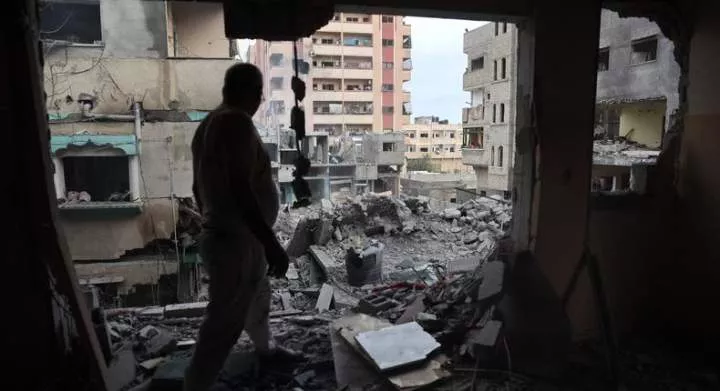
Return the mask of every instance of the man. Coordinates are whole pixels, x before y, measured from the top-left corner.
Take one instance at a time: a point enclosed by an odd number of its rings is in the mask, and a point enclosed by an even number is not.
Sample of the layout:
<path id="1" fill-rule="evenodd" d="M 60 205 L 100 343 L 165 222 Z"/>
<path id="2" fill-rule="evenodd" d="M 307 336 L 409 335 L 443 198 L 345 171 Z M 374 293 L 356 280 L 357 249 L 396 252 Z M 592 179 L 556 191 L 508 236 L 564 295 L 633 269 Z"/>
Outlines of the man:
<path id="1" fill-rule="evenodd" d="M 206 391 L 214 382 L 229 352 L 244 329 L 249 333 L 258 354 L 267 357 L 272 355 L 268 318 L 271 293 L 267 276 L 284 277 L 288 267 L 288 257 L 271 229 L 278 214 L 279 202 L 275 184 L 271 176 L 271 164 L 251 119 L 262 101 L 263 86 L 261 73 L 253 64 L 235 64 L 226 71 L 223 90 L 223 103 L 203 120 L 197 130 L 192 143 L 194 177 L 193 192 L 203 217 L 203 231 L 201 236 L 200 251 L 209 279 L 209 293 L 210 299 L 191 363 L 185 374 L 185 391 Z"/>

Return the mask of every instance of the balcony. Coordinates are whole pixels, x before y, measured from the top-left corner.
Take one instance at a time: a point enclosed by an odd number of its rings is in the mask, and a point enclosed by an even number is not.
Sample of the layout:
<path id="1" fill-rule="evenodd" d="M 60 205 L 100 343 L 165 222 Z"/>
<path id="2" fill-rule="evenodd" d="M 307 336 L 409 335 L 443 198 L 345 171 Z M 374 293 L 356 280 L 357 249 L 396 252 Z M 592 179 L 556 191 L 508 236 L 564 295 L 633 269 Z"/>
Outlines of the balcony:
<path id="1" fill-rule="evenodd" d="M 316 124 L 336 124 L 351 123 L 357 125 L 373 125 L 373 114 L 335 114 L 313 113 L 313 122 Z"/>
<path id="2" fill-rule="evenodd" d="M 479 166 L 488 166 L 488 157 L 486 152 L 484 149 L 466 148 L 462 148 L 462 162 L 464 165 Z"/>
<path id="3" fill-rule="evenodd" d="M 313 67 L 311 70 L 311 74 L 314 79 L 322 78 L 327 79 L 339 79 L 343 78 L 344 73 L 342 68 L 336 67 L 338 68 L 330 67 Z"/>
<path id="4" fill-rule="evenodd" d="M 372 90 L 368 91 L 346 91 L 348 90 L 342 92 L 342 101 L 373 101 L 374 96 Z"/>
<path id="5" fill-rule="evenodd" d="M 472 90 L 490 82 L 488 75 L 482 70 L 466 71 L 463 75 L 463 89 L 466 91 Z"/>
<path id="6" fill-rule="evenodd" d="M 337 44 L 338 45 L 332 44 L 325 44 L 317 43 L 312 46 L 313 55 L 320 56 L 342 56 L 344 49 L 341 45 Z"/>
<path id="7" fill-rule="evenodd" d="M 374 52 L 373 46 L 344 46 L 342 47 L 337 47 L 338 51 L 335 55 L 340 55 L 341 53 L 346 56 L 361 57 L 372 57 Z"/>
<path id="8" fill-rule="evenodd" d="M 348 79 L 365 79 L 370 80 L 374 77 L 372 69 L 351 69 L 347 68 L 343 70 L 343 78 Z"/>
<path id="9" fill-rule="evenodd" d="M 476 106 L 462 109 L 462 124 L 479 124 L 483 119 L 482 117 L 483 105 L 478 105 Z"/>

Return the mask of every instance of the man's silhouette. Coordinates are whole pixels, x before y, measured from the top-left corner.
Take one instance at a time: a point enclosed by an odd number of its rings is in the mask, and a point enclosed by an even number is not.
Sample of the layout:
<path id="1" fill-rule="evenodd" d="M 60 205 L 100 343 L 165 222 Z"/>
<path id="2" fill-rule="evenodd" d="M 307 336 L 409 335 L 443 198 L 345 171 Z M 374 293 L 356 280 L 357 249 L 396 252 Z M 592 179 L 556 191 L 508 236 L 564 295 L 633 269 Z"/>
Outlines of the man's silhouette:
<path id="1" fill-rule="evenodd" d="M 192 141 L 194 179 L 193 192 L 203 217 L 200 251 L 209 279 L 209 302 L 191 363 L 185 374 L 185 391 L 205 391 L 213 384 L 229 352 L 244 329 L 249 333 L 258 354 L 269 358 L 277 351 L 271 347 L 268 319 L 271 293 L 267 276 L 284 277 L 288 267 L 288 257 L 271 229 L 278 215 L 279 201 L 275 183 L 272 178 L 270 161 L 251 119 L 262 102 L 263 85 L 261 72 L 253 65 L 243 63 L 234 65 L 227 70 L 222 91 L 224 102 L 201 122 Z"/>

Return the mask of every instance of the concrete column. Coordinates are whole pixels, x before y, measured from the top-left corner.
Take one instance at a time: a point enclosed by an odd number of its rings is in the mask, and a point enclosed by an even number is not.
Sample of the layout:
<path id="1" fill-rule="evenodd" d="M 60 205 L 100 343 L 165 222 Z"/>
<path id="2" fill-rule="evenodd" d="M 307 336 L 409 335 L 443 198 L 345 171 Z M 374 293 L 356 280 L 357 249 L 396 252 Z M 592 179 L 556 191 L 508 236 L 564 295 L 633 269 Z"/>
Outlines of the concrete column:
<path id="1" fill-rule="evenodd" d="M 539 152 L 539 189 L 535 193 L 532 215 L 536 229 L 533 249 L 538 264 L 557 293 L 562 295 L 583 252 L 587 234 L 588 204 L 591 174 L 596 81 L 597 56 L 601 7 L 600 0 L 585 2 L 544 2 L 536 4 L 535 25 L 535 49 L 534 100 L 537 104 L 536 111 Z M 593 307 L 588 305 L 589 297 L 576 294 L 567 309 L 576 333 L 594 329 Z"/>
<path id="2" fill-rule="evenodd" d="M 53 157 L 53 162 L 55 170 L 53 178 L 56 195 L 57 198 L 65 198 L 66 194 L 65 180 L 64 175 L 64 167 L 61 159 L 57 157 Z"/>
<path id="3" fill-rule="evenodd" d="M 633 165 L 630 169 L 630 190 L 634 192 L 639 194 L 643 194 L 646 192 L 647 182 L 647 166 L 643 165 Z"/>
<path id="4" fill-rule="evenodd" d="M 129 181 L 131 197 L 131 200 L 135 201 L 140 199 L 142 196 L 140 189 L 141 189 L 140 166 L 140 155 L 133 155 L 129 157 Z"/>
<path id="5" fill-rule="evenodd" d="M 617 191 L 622 189 L 619 189 L 621 181 L 621 178 L 618 176 L 613 176 L 612 179 L 612 186 L 611 191 Z"/>

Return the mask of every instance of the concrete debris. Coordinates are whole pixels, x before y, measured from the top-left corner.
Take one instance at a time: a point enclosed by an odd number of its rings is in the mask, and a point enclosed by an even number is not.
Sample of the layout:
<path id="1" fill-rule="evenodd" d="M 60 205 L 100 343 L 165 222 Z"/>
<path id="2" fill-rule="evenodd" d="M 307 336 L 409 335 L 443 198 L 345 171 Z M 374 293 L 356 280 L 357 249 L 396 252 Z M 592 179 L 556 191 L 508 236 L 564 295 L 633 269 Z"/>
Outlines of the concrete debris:
<path id="1" fill-rule="evenodd" d="M 147 371 L 151 371 L 153 370 L 162 363 L 166 360 L 166 357 L 160 357 L 158 358 L 151 359 L 141 362 L 139 365 L 141 368 Z"/>
<path id="2" fill-rule="evenodd" d="M 118 391 L 126 387 L 134 381 L 136 376 L 136 360 L 130 344 L 124 344 L 114 355 L 108 366 L 107 375 L 108 391 Z"/>
<path id="3" fill-rule="evenodd" d="M 388 327 L 377 331 L 371 331 L 358 334 L 355 338 L 358 343 L 371 358 L 380 371 L 387 371 L 424 361 L 428 355 L 440 347 L 439 343 L 416 322 Z"/>
<path id="4" fill-rule="evenodd" d="M 486 323 L 482 328 L 470 330 L 466 337 L 466 343 L 470 344 L 479 345 L 486 347 L 492 347 L 496 345 L 502 326 L 502 321 L 492 320 Z"/>
<path id="5" fill-rule="evenodd" d="M 332 286 L 324 283 L 320 291 L 319 297 L 316 303 L 315 309 L 319 312 L 327 311 L 331 308 L 333 301 L 333 292 L 334 290 Z"/>
<path id="6" fill-rule="evenodd" d="M 501 292 L 502 290 L 505 266 L 503 262 L 499 261 L 492 261 L 494 262 L 489 262 L 482 267 L 482 271 L 483 279 L 478 289 L 477 300 L 483 300 L 489 298 Z"/>
<path id="7" fill-rule="evenodd" d="M 204 302 L 189 303 L 173 304 L 165 306 L 164 311 L 164 318 L 187 318 L 200 317 L 204 315 L 208 302 L 204 300 Z"/>

